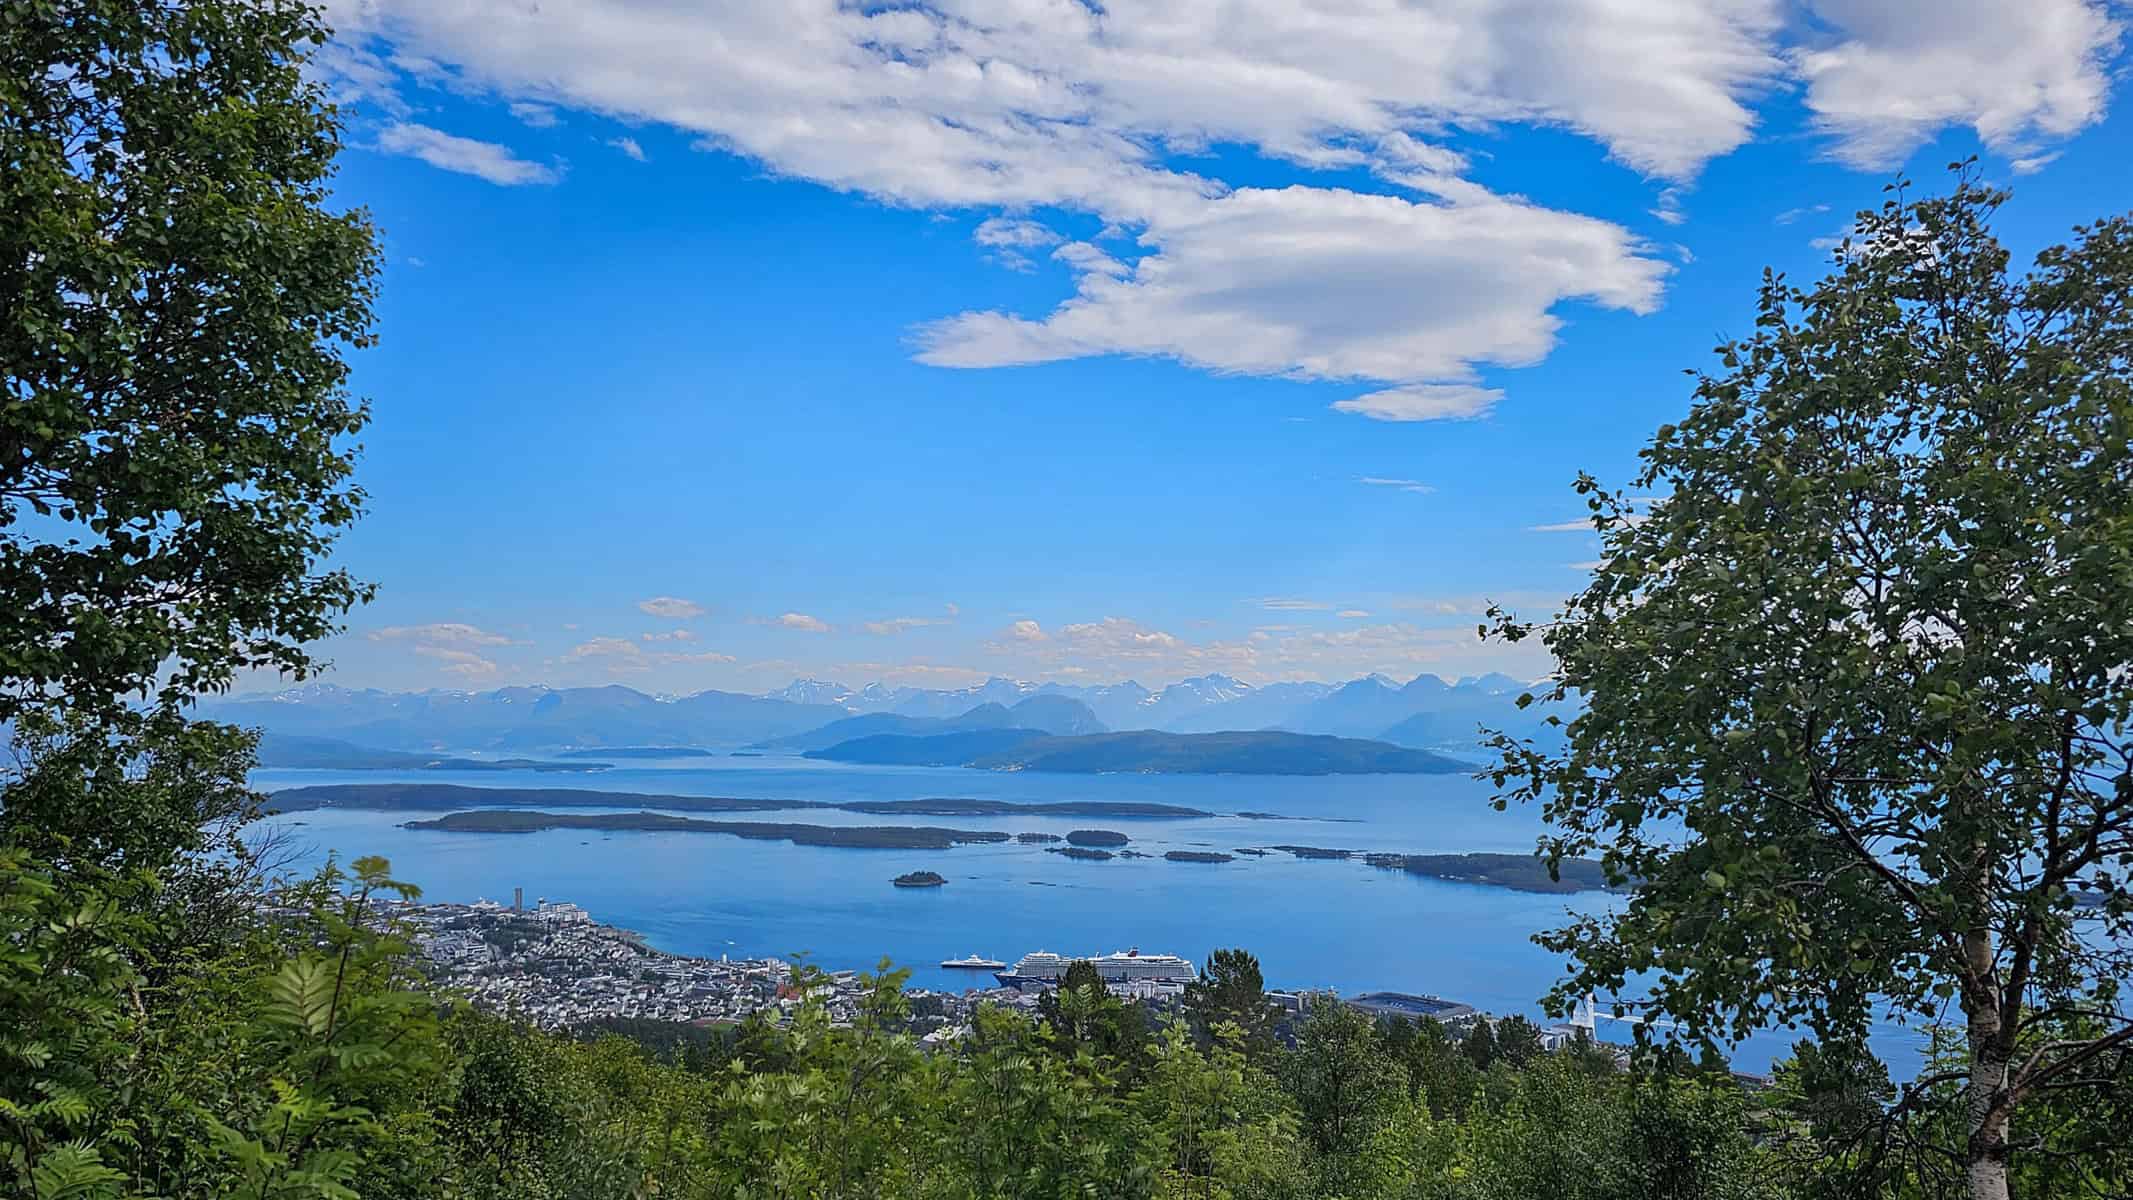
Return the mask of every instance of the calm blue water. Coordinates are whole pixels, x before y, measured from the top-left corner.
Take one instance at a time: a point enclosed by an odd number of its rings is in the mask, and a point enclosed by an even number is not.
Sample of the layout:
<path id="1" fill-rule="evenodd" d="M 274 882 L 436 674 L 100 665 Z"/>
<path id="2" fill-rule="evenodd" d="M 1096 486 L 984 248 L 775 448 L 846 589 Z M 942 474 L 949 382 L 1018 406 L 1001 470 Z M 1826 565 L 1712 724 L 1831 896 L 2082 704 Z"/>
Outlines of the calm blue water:
<path id="1" fill-rule="evenodd" d="M 1619 902 L 1605 895 L 1543 896 L 1414 877 L 1347 862 L 1298 860 L 1284 853 L 1214 865 L 1163 862 L 1163 851 L 1291 844 L 1409 852 L 1530 851 L 1541 829 L 1536 812 L 1491 810 L 1487 786 L 1462 776 L 1237 777 L 1164 775 L 1088 776 L 849 766 L 782 758 L 677 760 L 586 775 L 449 775 L 437 772 L 257 771 L 254 784 L 269 791 L 306 784 L 416 782 L 827 801 L 961 797 L 1028 802 L 1083 800 L 1160 802 L 1214 811 L 1279 813 L 1284 818 L 902 817 L 814 810 L 703 815 L 721 819 L 876 825 L 905 823 L 1055 833 L 1092 826 L 1122 831 L 1154 858 L 1083 863 L 1025 845 L 966 845 L 943 851 L 859 850 L 749 841 L 719 834 L 556 831 L 531 834 L 440 833 L 398 827 L 420 814 L 347 810 L 300 812 L 269 823 L 292 826 L 308 861 L 378 853 L 433 900 L 509 899 L 512 891 L 582 904 L 600 920 L 642 932 L 659 949 L 696 955 L 785 956 L 804 952 L 825 968 L 870 967 L 888 955 L 922 986 L 955 989 L 991 982 L 935 965 L 973 952 L 1010 962 L 1034 949 L 1096 954 L 1132 946 L 1204 960 L 1214 948 L 1244 946 L 1259 956 L 1270 986 L 1429 992 L 1495 1012 L 1540 1015 L 1536 1002 L 1560 973 L 1557 960 L 1530 942 L 1531 934 Z M 1735 1061 L 1759 1070 L 1791 1043 L 1774 1034 L 1743 1045 Z M 890 879 L 916 869 L 936 870 L 951 882 L 940 889 L 897 889 Z"/>

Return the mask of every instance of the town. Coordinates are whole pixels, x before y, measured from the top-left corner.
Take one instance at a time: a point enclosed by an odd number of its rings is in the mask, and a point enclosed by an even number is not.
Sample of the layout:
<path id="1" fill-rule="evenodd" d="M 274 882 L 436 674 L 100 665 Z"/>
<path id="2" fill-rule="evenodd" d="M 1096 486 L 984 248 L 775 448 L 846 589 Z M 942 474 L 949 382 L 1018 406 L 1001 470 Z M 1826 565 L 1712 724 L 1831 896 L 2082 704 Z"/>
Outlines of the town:
<path id="1" fill-rule="evenodd" d="M 546 1029 L 567 1029 L 619 1018 L 714 1025 L 741 1022 L 757 1015 L 782 1024 L 808 999 L 819 999 L 833 1024 L 850 1024 L 868 987 L 860 970 L 811 970 L 803 985 L 799 965 L 780 959 L 699 958 L 660 951 L 632 931 L 600 923 L 578 904 L 540 899 L 528 907 L 520 890 L 509 904 L 483 899 L 471 903 L 389 902 L 383 913 L 403 924 L 435 980 L 483 1010 L 511 1015 Z M 906 987 L 915 1029 L 928 1046 L 955 1040 L 966 1032 L 977 1008 L 984 1003 L 1034 1012 L 1045 988 L 1001 985 L 953 992 Z M 1268 1000 L 1286 1015 L 1300 1015 L 1315 999 L 1339 1000 L 1374 1017 L 1434 1018 L 1458 1033 L 1496 1017 L 1439 997 L 1380 991 L 1343 998 L 1329 989 L 1269 990 Z M 1109 981 L 1113 993 L 1163 1011 L 1176 1010 L 1185 989 L 1182 981 L 1125 979 Z M 1570 1022 L 1540 1030 L 1543 1044 L 1553 1049 L 1592 1032 L 1598 1015 L 1589 1004 Z"/>

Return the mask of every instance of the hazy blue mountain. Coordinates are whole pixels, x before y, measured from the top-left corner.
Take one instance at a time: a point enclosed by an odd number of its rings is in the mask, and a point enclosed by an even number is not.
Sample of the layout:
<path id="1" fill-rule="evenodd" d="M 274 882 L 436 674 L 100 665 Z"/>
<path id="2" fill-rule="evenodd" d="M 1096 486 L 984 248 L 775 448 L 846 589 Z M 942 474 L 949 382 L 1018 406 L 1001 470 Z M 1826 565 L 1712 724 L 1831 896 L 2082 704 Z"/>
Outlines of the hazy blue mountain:
<path id="1" fill-rule="evenodd" d="M 1431 752 L 1374 741 L 1267 731 L 1183 735 L 1158 731 L 1137 731 L 1056 738 L 1027 730 L 991 730 L 928 736 L 882 735 L 861 738 L 809 753 L 808 757 L 847 762 L 887 765 L 967 766 L 994 769 L 1085 773 L 1128 772 L 1259 774 L 1454 773 L 1472 770 L 1471 764 Z"/>
<path id="2" fill-rule="evenodd" d="M 1131 772 L 1312 775 L 1367 773 L 1458 773 L 1473 769 L 1468 763 L 1426 751 L 1397 747 L 1382 742 L 1270 731 L 1179 734 L 1156 731 L 1137 731 L 1070 738 L 1044 738 L 1027 741 L 974 760 L 971 765 L 988 768 L 1086 773 Z"/>
<path id="3" fill-rule="evenodd" d="M 1152 729 L 1168 729 L 1174 722 L 1232 703 L 1249 696 L 1254 692 L 1253 686 L 1223 674 L 1209 674 L 1179 681 L 1162 688 L 1143 700 L 1133 721 L 1123 728 Z"/>
<path id="4" fill-rule="evenodd" d="M 1343 684 L 1326 695 L 1292 712 L 1278 723 L 1281 728 L 1295 732 L 1364 738 L 1374 738 L 1382 731 L 1414 714 L 1419 697 L 1409 697 L 1399 683 L 1381 675 L 1372 675 Z"/>
<path id="5" fill-rule="evenodd" d="M 1040 731 L 1019 729 L 991 729 L 922 736 L 885 734 L 863 737 L 805 753 L 805 757 L 833 761 L 881 765 L 958 766 L 1010 749 L 1023 742 L 1050 737 Z"/>
<path id="6" fill-rule="evenodd" d="M 1038 694 L 1018 702 L 1007 710 L 1007 723 L 1013 727 L 1039 730 L 1052 735 L 1080 735 L 1107 732 L 1108 727 L 1085 701 L 1058 694 Z"/>
<path id="7" fill-rule="evenodd" d="M 765 694 L 765 698 L 781 700 L 794 704 L 848 706 L 855 696 L 854 690 L 842 684 L 810 679 L 797 679 L 784 688 Z"/>
<path id="8" fill-rule="evenodd" d="M 1231 701 L 1181 716 L 1166 723 L 1163 728 L 1176 732 L 1206 732 L 1279 728 L 1288 717 L 1331 693 L 1335 685 L 1317 682 L 1281 682 L 1258 687 Z"/>
<path id="9" fill-rule="evenodd" d="M 1113 729 L 1138 727 L 1140 707 L 1151 693 L 1136 681 L 1128 680 L 1117 684 L 1089 686 L 1080 686 L 1046 683 L 1039 690 L 1040 695 L 1062 695 L 1085 703 L 1106 727 Z"/>
<path id="10" fill-rule="evenodd" d="M 867 713 L 834 721 L 812 730 L 758 743 L 758 748 L 801 753 L 829 748 L 846 741 L 882 735 L 927 736 L 981 730 L 1014 729 L 1061 735 L 1103 732 L 1105 727 L 1083 703 L 1063 696 L 1039 695 L 1022 700 L 1011 708 L 995 703 L 982 704 L 952 718 L 913 717 L 891 712 Z"/>
<path id="11" fill-rule="evenodd" d="M 714 691 L 668 700 L 619 686 L 560 689 L 517 687 L 485 692 L 390 693 L 315 686 L 262 696 L 217 698 L 202 702 L 203 716 L 279 733 L 334 737 L 363 746 L 404 750 L 486 750 L 649 745 L 736 745 L 814 728 L 847 714 L 840 708 Z"/>
<path id="12" fill-rule="evenodd" d="M 270 732 L 263 733 L 257 751 L 259 767 L 336 770 L 423 770 L 480 772 L 519 771 L 582 773 L 610 769 L 610 763 L 584 759 L 548 760 L 529 758 L 478 759 L 429 753 L 374 749 L 334 738 Z"/>
<path id="13" fill-rule="evenodd" d="M 965 689 L 930 689 L 871 684 L 855 689 L 838 682 L 802 679 L 763 697 L 715 690 L 679 697 L 656 697 L 620 685 L 581 688 L 511 687 L 482 692 L 434 691 L 403 693 L 313 685 L 265 695 L 207 698 L 203 715 L 284 734 L 339 739 L 359 746 L 398 751 L 514 753 L 557 749 L 652 746 L 731 748 L 770 741 L 792 750 L 824 749 L 855 738 L 880 735 L 920 736 L 1016 727 L 1064 736 L 1143 728 L 1182 733 L 1268 730 L 1380 739 L 1415 748 L 1470 746 L 1478 725 L 1524 732 L 1536 728 L 1540 713 L 1521 714 L 1513 702 L 1526 685 L 1500 674 L 1449 681 L 1423 674 L 1404 684 L 1378 675 L 1339 684 L 1292 682 L 1255 686 L 1214 673 L 1150 691 L 1134 681 L 1092 687 L 994 678 Z M 840 723 L 862 715 L 900 719 Z"/>
<path id="14" fill-rule="evenodd" d="M 909 716 L 945 718 L 959 715 L 978 705 L 990 703 L 1011 706 L 1039 692 L 1039 684 L 994 677 L 979 685 L 958 689 L 884 688 L 877 686 L 862 689 L 851 702 L 852 707 L 872 711 L 890 711 Z"/>

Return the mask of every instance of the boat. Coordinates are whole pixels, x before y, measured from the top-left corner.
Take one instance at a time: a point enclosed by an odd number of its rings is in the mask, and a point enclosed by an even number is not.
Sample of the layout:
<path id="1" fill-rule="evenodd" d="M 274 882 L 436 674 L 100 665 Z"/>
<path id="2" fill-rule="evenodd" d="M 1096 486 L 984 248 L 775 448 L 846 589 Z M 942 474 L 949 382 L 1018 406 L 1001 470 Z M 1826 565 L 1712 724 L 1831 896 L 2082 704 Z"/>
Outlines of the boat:
<path id="1" fill-rule="evenodd" d="M 945 969 L 997 970 L 1005 967 L 1005 962 L 998 960 L 988 959 L 974 953 L 964 958 L 943 960 L 939 965 Z"/>
<path id="2" fill-rule="evenodd" d="M 1069 957 L 1042 950 L 1025 955 L 1011 970 L 996 972 L 995 977 L 1002 986 L 1020 989 L 1055 986 L 1074 961 L 1088 961 L 1106 984 L 1144 983 L 1191 983 L 1198 977 L 1194 963 L 1172 954 L 1143 954 L 1137 947 L 1104 955 L 1083 958 Z"/>

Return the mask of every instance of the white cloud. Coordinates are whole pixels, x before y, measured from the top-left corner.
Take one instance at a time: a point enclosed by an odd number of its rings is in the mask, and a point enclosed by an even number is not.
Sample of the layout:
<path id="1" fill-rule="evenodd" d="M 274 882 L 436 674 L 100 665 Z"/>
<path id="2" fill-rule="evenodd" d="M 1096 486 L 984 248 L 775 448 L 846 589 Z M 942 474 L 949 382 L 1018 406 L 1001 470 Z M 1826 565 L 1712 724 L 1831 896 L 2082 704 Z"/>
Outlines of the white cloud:
<path id="1" fill-rule="evenodd" d="M 471 679 L 485 679 L 497 675 L 500 669 L 496 663 L 472 651 L 433 645 L 419 645 L 414 648 L 416 654 L 439 660 L 444 664 L 439 670 Z"/>
<path id="2" fill-rule="evenodd" d="M 1773 219 L 1774 223 L 1780 225 L 1788 225 L 1793 223 L 1804 216 L 1825 213 L 1831 207 L 1827 204 L 1815 204 L 1815 205 L 1791 208 L 1778 213 Z"/>
<path id="3" fill-rule="evenodd" d="M 1012 640 L 1022 642 L 1040 642 L 1049 640 L 1049 636 L 1037 621 L 1029 619 L 1020 619 L 1013 622 L 1005 636 Z"/>
<path id="4" fill-rule="evenodd" d="M 492 646 L 513 644 L 511 638 L 483 630 L 470 624 L 453 622 L 441 622 L 412 626 L 387 626 L 372 631 L 366 636 L 372 641 L 417 641 L 442 645 L 473 645 Z"/>
<path id="5" fill-rule="evenodd" d="M 780 627 L 812 633 L 824 633 L 830 631 L 830 626 L 825 622 L 813 616 L 797 612 L 787 612 L 774 619 L 774 623 Z"/>
<path id="6" fill-rule="evenodd" d="M 674 665 L 695 665 L 728 664 L 736 661 L 734 656 L 717 652 L 704 651 L 685 653 L 667 653 L 656 656 L 658 663 Z"/>
<path id="7" fill-rule="evenodd" d="M 1499 669 L 1533 677 L 1546 671 L 1546 648 L 1525 644 L 1484 643 L 1476 637 L 1473 622 L 1433 627 L 1401 622 L 1353 625 L 1335 629 L 1261 628 L 1239 638 L 1194 641 L 1120 616 L 1063 626 L 1057 637 L 1044 642 L 997 642 L 987 648 L 1037 676 L 1073 679 L 1171 679 L 1218 671 L 1256 680 L 1349 678 L 1377 670 L 1404 677 L 1424 671 L 1453 674 Z"/>
<path id="8" fill-rule="evenodd" d="M 2025 164 L 2035 164 L 2037 145 L 2070 136 L 2103 116 L 2110 91 L 2110 62 L 2124 30 L 2101 0 L 1809 0 L 1815 16 L 1833 32 L 1824 43 L 1794 50 L 1791 61 L 1807 86 L 1805 102 L 1819 128 L 1836 140 L 1831 154 L 1856 168 L 1886 169 L 1949 126 L 1968 126 L 1990 147 Z"/>
<path id="9" fill-rule="evenodd" d="M 530 127 L 539 128 L 549 128 L 557 124 L 557 118 L 553 108 L 542 104 L 526 102 L 514 102 L 509 104 L 508 109 L 511 115 Z"/>
<path id="10" fill-rule="evenodd" d="M 669 596 L 659 596 L 637 602 L 636 606 L 640 611 L 655 617 L 674 620 L 686 620 L 702 616 L 706 611 L 702 605 L 686 599 Z"/>
<path id="11" fill-rule="evenodd" d="M 1365 619 L 1372 615 L 1369 611 L 1357 609 L 1340 610 L 1336 615 L 1343 619 Z"/>
<path id="12" fill-rule="evenodd" d="M 1040 320 L 998 312 L 964 313 L 917 330 L 920 360 L 939 366 L 997 367 L 1115 353 L 1164 357 L 1219 371 L 1310 379 L 1369 379 L 1407 385 L 1335 406 L 1388 419 L 1480 414 L 1500 393 L 1468 383 L 1477 365 L 1526 366 L 1546 356 L 1560 323 L 1552 307 L 1572 297 L 1643 313 L 1655 307 L 1668 265 L 1647 255 L 1626 230 L 1610 223 L 1483 194 L 1454 203 L 1419 202 L 1388 195 L 1319 188 L 1241 189 L 1213 199 L 1194 198 L 1150 211 L 1140 241 L 1154 248 L 1127 268 L 1101 253 L 1079 263 L 1077 294 Z"/>
<path id="13" fill-rule="evenodd" d="M 551 167 L 521 159 L 507 146 L 458 136 L 419 124 L 396 122 L 379 131 L 377 147 L 385 152 L 413 157 L 444 170 L 475 176 L 502 186 L 555 183 L 561 176 Z"/>
<path id="14" fill-rule="evenodd" d="M 684 628 L 677 628 L 669 631 L 657 633 L 648 632 L 640 634 L 640 640 L 647 642 L 673 641 L 678 642 L 692 642 L 698 640 L 698 636 L 694 631 Z"/>
<path id="15" fill-rule="evenodd" d="M 638 162 L 647 162 L 647 156 L 641 145 L 633 137 L 623 136 L 609 140 L 607 144 L 618 150 L 626 156 Z"/>
<path id="16" fill-rule="evenodd" d="M 1935 0 L 1811 0 L 1822 25 L 1788 24 L 1786 0 L 1119 0 L 1101 5 L 1041 0 L 936 0 L 912 4 L 645 5 L 628 0 L 499 5 L 492 0 L 332 0 L 358 92 L 379 104 L 380 46 L 412 77 L 497 97 L 527 116 L 561 105 L 692 134 L 701 148 L 749 157 L 772 173 L 915 208 L 988 212 L 974 237 L 1005 265 L 1023 270 L 1043 245 L 1074 274 L 1074 293 L 1047 312 L 952 312 L 913 331 L 918 356 L 941 366 L 992 367 L 1112 354 L 1165 357 L 1207 370 L 1375 385 L 1338 409 L 1393 421 L 1480 416 L 1500 395 L 1477 384 L 1481 368 L 1531 365 L 1552 349 L 1567 303 L 1644 313 L 1658 305 L 1669 264 L 1621 225 L 1495 193 L 1467 178 L 1468 161 L 1447 144 L 1456 133 L 1518 123 L 1571 130 L 1659 185 L 1653 213 L 1671 223 L 1700 168 L 1753 135 L 1755 102 L 1803 80 L 1814 117 L 1848 161 L 1876 162 L 1949 124 L 1969 124 L 2028 168 L 2044 160 L 2034 143 L 2070 134 L 2103 112 L 2106 56 L 2117 35 L 2099 0 Z M 555 172 L 490 145 L 397 124 L 406 152 L 503 182 L 548 182 Z M 1376 182 L 1371 192 L 1320 186 L 1232 187 L 1215 157 L 1183 158 L 1217 144 Z M 1106 232 L 1078 243 L 1021 214 L 1051 211 L 1095 218 Z"/>
<path id="17" fill-rule="evenodd" d="M 1419 384 L 1378 391 L 1333 403 L 1331 407 L 1337 410 L 1356 413 L 1381 421 L 1410 422 L 1449 419 L 1475 419 L 1488 415 L 1503 394 L 1500 390 L 1465 384 Z"/>
<path id="18" fill-rule="evenodd" d="M 1420 481 L 1411 479 L 1366 476 L 1358 478 L 1358 482 L 1368 486 L 1392 488 L 1404 492 L 1419 494 L 1430 494 L 1435 492 L 1435 486 Z"/>
<path id="19" fill-rule="evenodd" d="M 1755 119 L 1745 104 L 1784 69 L 1773 44 L 1781 0 L 1570 0 L 1457 0 L 1358 6 L 1333 0 L 1189 0 L 1181 4 L 937 3 L 867 8 L 817 0 L 774 6 L 639 7 L 617 0 L 499 8 L 481 0 L 339 0 L 334 17 L 352 39 L 451 64 L 458 86 L 674 127 L 780 173 L 918 208 L 1060 209 L 1094 215 L 1139 245 L 1138 262 L 1087 247 L 1058 255 L 1078 272 L 1077 294 L 1047 316 L 964 312 L 918 330 L 922 358 L 947 365 L 998 365 L 1113 353 L 1163 356 L 1215 370 L 1402 384 L 1466 383 L 1475 364 L 1527 364 L 1547 353 L 1565 300 L 1649 312 L 1666 269 L 1620 226 L 1495 195 L 1459 177 L 1465 160 L 1436 141 L 1455 127 L 1517 122 L 1568 128 L 1596 140 L 1636 171 L 1678 180 L 1747 139 Z M 1310 167 L 1365 167 L 1400 196 L 1317 187 L 1242 188 L 1163 165 L 1166 153 L 1234 142 Z M 1007 255 L 1048 243 L 1044 226 L 1002 215 L 981 226 L 980 241 Z"/>
<path id="20" fill-rule="evenodd" d="M 1271 597 L 1257 599 L 1251 602 L 1263 609 L 1277 611 L 1330 611 L 1336 606 L 1325 602 L 1300 598 Z"/>
<path id="21" fill-rule="evenodd" d="M 974 240 L 984 246 L 1024 249 L 1053 245 L 1063 240 L 1062 236 L 1046 226 L 1030 220 L 1004 217 L 993 217 L 982 221 L 973 234 Z"/>
<path id="22" fill-rule="evenodd" d="M 573 647 L 563 655 L 566 661 L 575 661 L 589 659 L 608 659 L 633 662 L 644 658 L 642 650 L 634 643 L 624 638 L 614 637 L 595 637 Z"/>
<path id="23" fill-rule="evenodd" d="M 950 624 L 948 618 L 898 617 L 881 620 L 864 622 L 861 627 L 868 633 L 880 636 L 895 636 L 916 628 Z"/>

